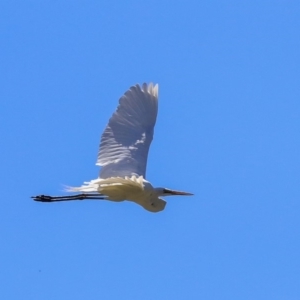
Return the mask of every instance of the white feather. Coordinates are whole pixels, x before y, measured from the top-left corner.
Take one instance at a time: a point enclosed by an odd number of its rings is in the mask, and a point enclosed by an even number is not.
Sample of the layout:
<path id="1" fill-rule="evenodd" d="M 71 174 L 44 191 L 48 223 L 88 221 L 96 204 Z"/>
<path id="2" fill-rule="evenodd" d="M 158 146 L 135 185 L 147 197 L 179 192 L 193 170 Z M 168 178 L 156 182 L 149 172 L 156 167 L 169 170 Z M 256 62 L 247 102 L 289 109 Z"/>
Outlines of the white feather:
<path id="1" fill-rule="evenodd" d="M 164 188 L 155 188 L 145 179 L 147 160 L 150 145 L 152 141 L 157 114 L 158 106 L 158 85 L 148 84 L 132 86 L 119 100 L 119 105 L 109 121 L 102 135 L 98 154 L 97 165 L 102 167 L 100 173 L 99 178 L 86 182 L 81 187 L 70 187 L 66 190 L 73 192 L 82 192 L 83 194 L 67 196 L 59 196 L 55 197 L 42 195 L 33 197 L 35 200 L 47 202 L 89 199 L 104 199 L 114 201 L 122 201 L 126 200 L 134 202 L 142 206 L 146 209 L 152 212 L 158 212 L 165 208 L 166 202 L 159 196 L 184 195 L 192 195 L 189 193 L 171 190 Z"/>
<path id="2" fill-rule="evenodd" d="M 144 83 L 142 86 L 138 85 L 133 86 L 119 99 L 119 105 L 109 121 L 102 135 L 100 145 L 97 162 L 96 164 L 102 167 L 100 173 L 100 178 L 120 177 L 129 176 L 143 176 L 145 179 L 148 153 L 151 142 L 152 142 L 158 107 L 158 86 L 151 83 L 148 85 Z"/>

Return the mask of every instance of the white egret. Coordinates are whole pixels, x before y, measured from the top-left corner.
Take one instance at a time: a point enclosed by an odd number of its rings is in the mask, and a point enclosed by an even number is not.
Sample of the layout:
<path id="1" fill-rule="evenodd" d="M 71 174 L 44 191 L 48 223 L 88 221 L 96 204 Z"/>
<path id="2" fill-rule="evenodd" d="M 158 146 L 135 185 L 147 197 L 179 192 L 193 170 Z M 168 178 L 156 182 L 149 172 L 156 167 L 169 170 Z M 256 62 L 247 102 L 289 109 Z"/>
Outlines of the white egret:
<path id="1" fill-rule="evenodd" d="M 165 208 L 166 202 L 159 196 L 184 195 L 193 195 L 190 193 L 172 190 L 165 188 L 154 188 L 145 178 L 148 153 L 151 142 L 152 142 L 158 107 L 158 85 L 149 84 L 137 85 L 131 87 L 119 100 L 119 105 L 109 121 L 102 135 L 96 164 L 102 167 L 98 178 L 85 183 L 79 187 L 69 187 L 67 190 L 71 192 L 81 192 L 80 194 L 65 196 L 54 196 L 40 195 L 32 197 L 34 200 L 42 202 L 52 202 L 73 200 L 96 199 L 101 199 L 120 202 L 126 200 L 134 202 L 140 205 L 147 210 L 153 212 L 157 212 L 161 211 Z"/>

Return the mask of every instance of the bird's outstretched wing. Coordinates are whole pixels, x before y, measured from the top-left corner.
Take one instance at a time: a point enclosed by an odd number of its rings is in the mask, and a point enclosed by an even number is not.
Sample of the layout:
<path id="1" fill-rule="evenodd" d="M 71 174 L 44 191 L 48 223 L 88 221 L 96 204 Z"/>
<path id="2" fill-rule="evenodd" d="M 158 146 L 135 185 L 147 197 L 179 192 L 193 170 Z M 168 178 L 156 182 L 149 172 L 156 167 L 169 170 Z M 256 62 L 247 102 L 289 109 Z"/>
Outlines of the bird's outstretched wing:
<path id="1" fill-rule="evenodd" d="M 97 165 L 102 166 L 99 177 L 102 178 L 131 176 L 133 175 L 145 177 L 148 153 L 151 142 L 153 138 L 154 128 L 157 116 L 158 102 L 158 85 L 148 84 L 144 83 L 142 86 L 138 85 L 133 86 L 120 98 L 118 107 L 110 119 L 108 124 L 103 133 L 101 139 L 97 162 Z"/>

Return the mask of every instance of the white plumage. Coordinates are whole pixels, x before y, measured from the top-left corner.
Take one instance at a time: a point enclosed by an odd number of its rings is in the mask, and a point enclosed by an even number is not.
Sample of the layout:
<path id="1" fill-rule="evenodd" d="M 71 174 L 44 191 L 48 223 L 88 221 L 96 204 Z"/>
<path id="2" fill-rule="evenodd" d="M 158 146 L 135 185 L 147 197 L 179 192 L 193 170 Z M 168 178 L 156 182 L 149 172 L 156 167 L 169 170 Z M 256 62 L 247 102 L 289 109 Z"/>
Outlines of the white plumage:
<path id="1" fill-rule="evenodd" d="M 102 134 L 98 156 L 97 165 L 101 166 L 100 178 L 107 178 L 116 176 L 120 177 L 133 175 L 145 177 L 148 153 L 151 142 L 152 142 L 158 107 L 158 85 L 154 86 L 151 82 L 149 85 L 145 84 L 141 87 L 138 85 L 132 87 L 120 98 L 118 107 L 111 117 L 107 126 Z"/>
<path id="2" fill-rule="evenodd" d="M 148 154 L 153 137 L 157 114 L 158 106 L 158 85 L 148 84 L 132 86 L 119 100 L 119 105 L 109 121 L 102 135 L 98 154 L 97 165 L 101 166 L 99 178 L 90 181 L 79 187 L 69 187 L 67 191 L 76 192 L 81 192 L 83 194 L 67 196 L 59 196 L 55 197 L 42 195 L 32 197 L 37 201 L 47 202 L 90 199 L 102 199 L 114 201 L 122 201 L 126 200 L 134 202 L 140 205 L 149 211 L 156 212 L 163 210 L 166 204 L 164 200 L 159 198 L 160 196 L 181 195 L 191 195 L 193 194 L 162 188 L 155 188 L 145 179 Z"/>
<path id="3" fill-rule="evenodd" d="M 126 176 L 124 178 L 120 177 L 112 177 L 105 179 L 100 178 L 86 182 L 83 186 L 79 187 L 72 187 L 68 188 L 68 191 L 75 192 L 82 192 L 84 193 L 97 192 L 103 195 L 103 199 L 117 202 L 126 200 L 137 203 L 143 207 L 147 210 L 153 212 L 157 212 L 163 210 L 166 204 L 166 203 L 163 199 L 159 198 L 160 193 L 162 195 L 166 195 L 162 188 L 153 188 L 153 186 L 141 176 L 139 177 L 134 176 L 130 177 Z"/>

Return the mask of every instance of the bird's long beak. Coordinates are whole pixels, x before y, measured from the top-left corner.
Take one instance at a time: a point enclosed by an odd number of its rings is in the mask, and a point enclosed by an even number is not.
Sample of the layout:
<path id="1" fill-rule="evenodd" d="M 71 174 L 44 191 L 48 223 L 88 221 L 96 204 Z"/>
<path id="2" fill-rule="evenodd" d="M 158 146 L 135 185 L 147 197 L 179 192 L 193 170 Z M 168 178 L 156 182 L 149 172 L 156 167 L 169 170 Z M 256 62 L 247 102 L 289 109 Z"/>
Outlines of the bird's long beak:
<path id="1" fill-rule="evenodd" d="M 170 195 L 180 195 L 185 196 L 194 195 L 194 194 L 186 192 L 173 190 L 168 189 L 164 189 L 165 194 Z"/>

